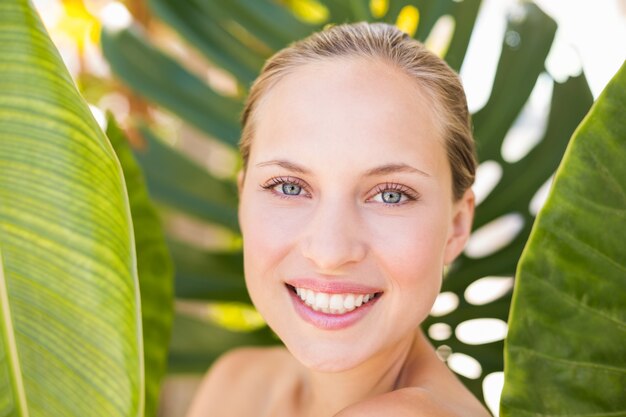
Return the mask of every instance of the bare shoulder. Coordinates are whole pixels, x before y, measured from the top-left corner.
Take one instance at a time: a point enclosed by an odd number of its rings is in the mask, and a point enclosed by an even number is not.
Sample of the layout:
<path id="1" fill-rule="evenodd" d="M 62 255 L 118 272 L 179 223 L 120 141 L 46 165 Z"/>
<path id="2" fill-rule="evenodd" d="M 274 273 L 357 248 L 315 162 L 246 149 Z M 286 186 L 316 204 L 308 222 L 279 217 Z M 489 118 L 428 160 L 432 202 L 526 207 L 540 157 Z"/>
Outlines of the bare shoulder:
<path id="1" fill-rule="evenodd" d="M 216 360 L 204 377 L 197 390 L 187 413 L 185 417 L 197 417 L 226 415 L 230 416 L 243 415 L 249 415 L 249 407 L 255 403 L 254 395 L 259 392 L 260 385 L 267 389 L 268 375 L 273 375 L 289 363 L 290 356 L 284 347 L 247 347 L 232 350 L 224 354 Z M 236 401 L 243 396 L 247 401 Z"/>
<path id="2" fill-rule="evenodd" d="M 490 417 L 486 410 L 477 404 L 450 401 L 440 397 L 426 389 L 418 387 L 408 387 L 377 396 L 350 406 L 338 413 L 334 417 L 370 417 L 385 415 L 391 415 L 399 417 Z"/>
<path id="3" fill-rule="evenodd" d="M 334 417 L 365 417 L 387 415 L 403 417 L 490 417 L 489 413 L 483 406 L 452 372 L 437 356 L 434 349 L 420 331 L 416 336 L 414 347 L 406 361 L 404 377 L 397 381 L 399 389 L 372 397 L 347 407 Z"/>

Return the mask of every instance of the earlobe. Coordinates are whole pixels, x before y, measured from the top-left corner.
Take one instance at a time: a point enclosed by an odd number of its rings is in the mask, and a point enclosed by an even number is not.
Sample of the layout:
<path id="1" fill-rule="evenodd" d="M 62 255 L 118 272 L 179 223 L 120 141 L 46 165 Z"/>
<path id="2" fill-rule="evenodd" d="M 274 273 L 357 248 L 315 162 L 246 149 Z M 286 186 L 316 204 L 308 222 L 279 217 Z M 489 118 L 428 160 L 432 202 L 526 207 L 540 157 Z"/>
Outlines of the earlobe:
<path id="1" fill-rule="evenodd" d="M 471 233 L 474 215 L 475 205 L 475 195 L 470 187 L 465 193 L 461 199 L 454 203 L 453 210 L 453 214 L 450 232 L 446 245 L 444 256 L 444 262 L 447 266 L 462 252 L 468 240 Z"/>

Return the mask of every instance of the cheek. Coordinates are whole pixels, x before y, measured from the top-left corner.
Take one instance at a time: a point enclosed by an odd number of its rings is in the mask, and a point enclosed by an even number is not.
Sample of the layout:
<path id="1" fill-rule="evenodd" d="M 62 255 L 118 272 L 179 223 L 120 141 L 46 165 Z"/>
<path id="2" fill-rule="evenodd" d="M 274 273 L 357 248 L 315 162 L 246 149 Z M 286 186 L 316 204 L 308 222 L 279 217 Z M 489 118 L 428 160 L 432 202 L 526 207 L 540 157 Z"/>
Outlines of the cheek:
<path id="1" fill-rule="evenodd" d="M 434 211 L 422 210 L 415 214 L 396 218 L 392 217 L 372 219 L 368 225 L 372 238 L 370 242 L 373 252 L 380 254 L 379 258 L 391 269 L 408 272 L 430 267 L 429 266 L 442 268 L 446 237 L 448 231 L 444 216 L 438 214 Z"/>
<path id="2" fill-rule="evenodd" d="M 239 217 L 244 243 L 244 261 L 246 282 L 251 293 L 268 279 L 272 279 L 280 264 L 286 257 L 295 244 L 299 221 L 299 217 L 284 212 L 286 208 L 278 208 L 267 203 L 263 199 L 253 196 L 242 196 L 239 212 Z"/>
<path id="3" fill-rule="evenodd" d="M 445 245 L 447 233 L 447 224 L 444 217 L 440 211 L 436 210 L 422 210 L 411 216 L 399 218 L 388 218 L 371 223 L 369 227 L 373 237 L 371 241 L 371 251 L 382 272 L 387 276 L 387 280 L 394 298 L 403 299 L 395 305 L 402 306 L 409 306 L 423 319 L 430 310 L 435 299 L 440 289 L 443 270 Z"/>

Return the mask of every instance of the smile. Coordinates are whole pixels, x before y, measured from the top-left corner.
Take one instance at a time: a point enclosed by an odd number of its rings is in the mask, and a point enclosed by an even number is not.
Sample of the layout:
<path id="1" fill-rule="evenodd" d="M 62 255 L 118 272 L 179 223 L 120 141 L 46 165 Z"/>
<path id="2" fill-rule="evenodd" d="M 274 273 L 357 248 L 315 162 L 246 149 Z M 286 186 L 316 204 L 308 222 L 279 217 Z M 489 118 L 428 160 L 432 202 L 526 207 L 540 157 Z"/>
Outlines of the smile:
<path id="1" fill-rule="evenodd" d="M 295 310 L 303 320 L 316 327 L 323 330 L 338 330 L 351 326 L 364 318 L 382 296 L 383 292 L 356 292 L 360 290 L 346 288 L 341 290 L 335 288 L 324 291 L 320 287 L 317 291 L 307 288 L 285 284 L 291 297 Z"/>
<path id="2" fill-rule="evenodd" d="M 304 288 L 295 287 L 296 293 L 304 303 L 314 310 L 329 314 L 344 314 L 353 310 L 367 303 L 375 297 L 376 293 L 366 294 L 331 294 L 323 292 L 317 292 Z"/>

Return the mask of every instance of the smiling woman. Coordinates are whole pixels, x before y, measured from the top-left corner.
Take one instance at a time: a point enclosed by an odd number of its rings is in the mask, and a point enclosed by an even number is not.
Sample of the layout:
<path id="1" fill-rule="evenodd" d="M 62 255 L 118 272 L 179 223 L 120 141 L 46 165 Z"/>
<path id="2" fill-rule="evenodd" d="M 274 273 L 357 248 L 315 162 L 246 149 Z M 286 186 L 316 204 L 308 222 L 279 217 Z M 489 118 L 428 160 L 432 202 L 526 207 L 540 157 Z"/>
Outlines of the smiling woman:
<path id="1" fill-rule="evenodd" d="M 241 349 L 224 355 L 207 374 L 190 409 L 188 416 L 355 416 L 378 415 L 411 416 L 485 416 L 489 414 L 442 363 L 419 329 L 441 288 L 443 268 L 460 254 L 469 236 L 474 210 L 473 182 L 476 162 L 465 96 L 455 72 L 415 40 L 391 25 L 359 23 L 334 26 L 287 47 L 269 59 L 252 87 L 242 118 L 243 129 L 241 145 L 244 167 L 239 177 L 240 204 L 239 216 L 244 242 L 245 279 L 253 303 L 287 348 Z"/>

